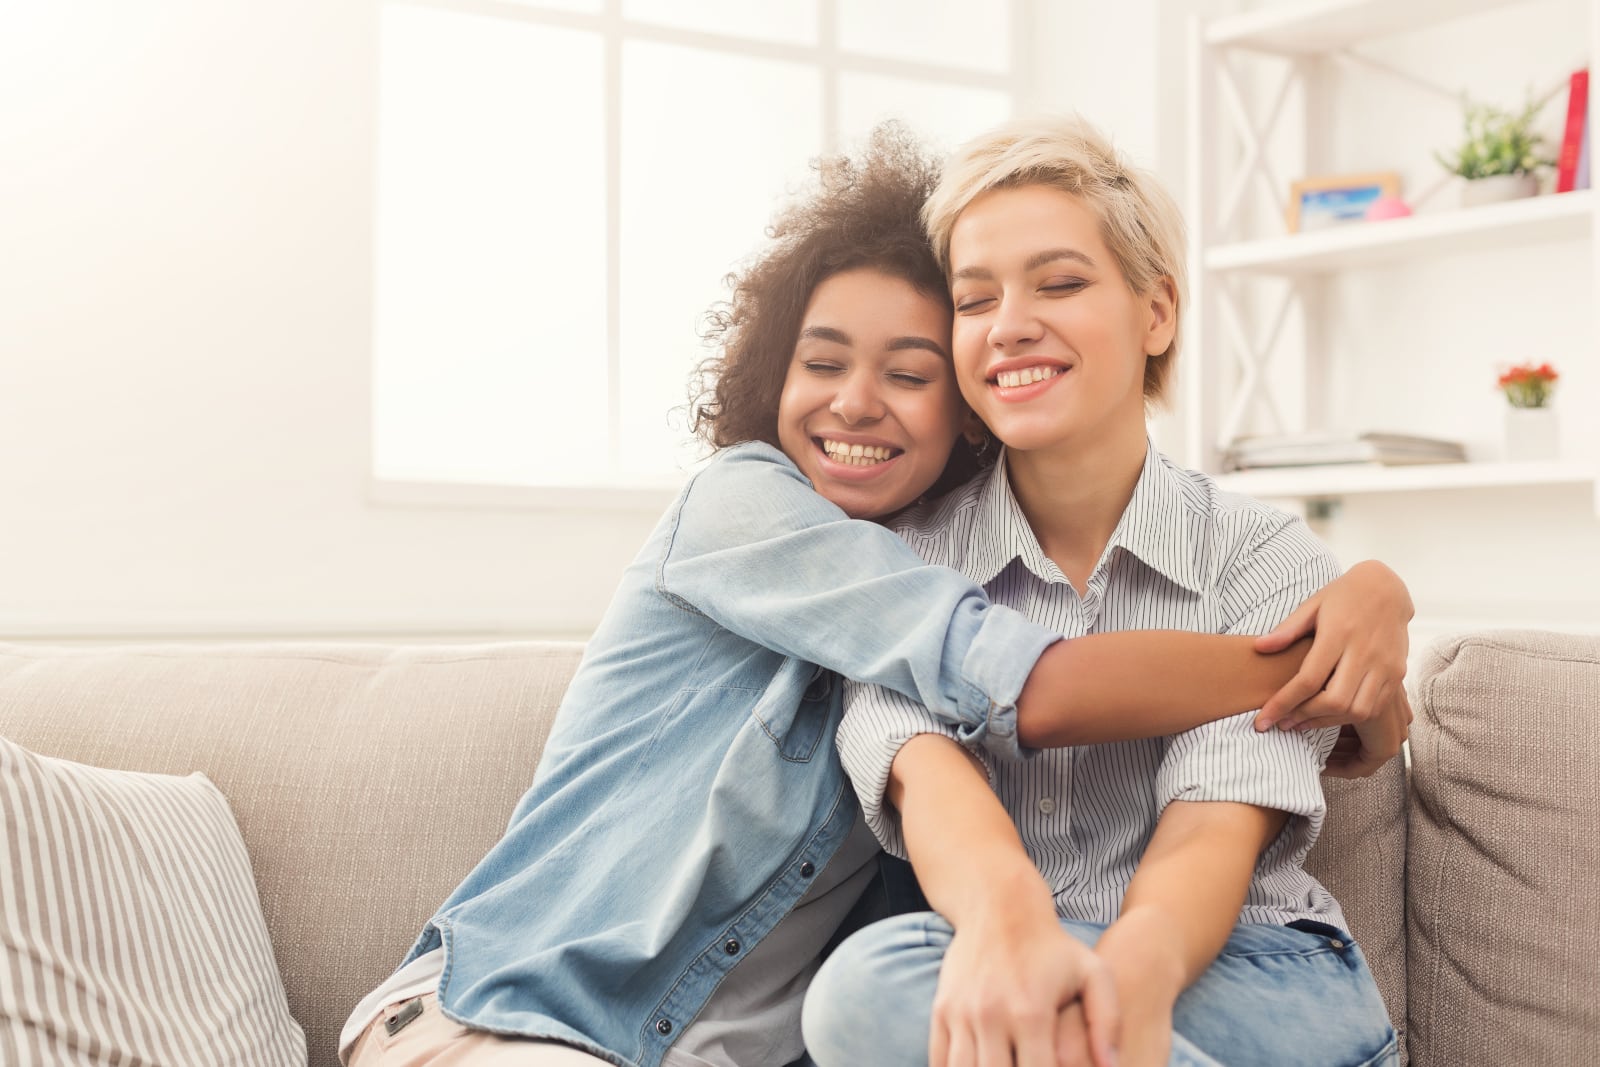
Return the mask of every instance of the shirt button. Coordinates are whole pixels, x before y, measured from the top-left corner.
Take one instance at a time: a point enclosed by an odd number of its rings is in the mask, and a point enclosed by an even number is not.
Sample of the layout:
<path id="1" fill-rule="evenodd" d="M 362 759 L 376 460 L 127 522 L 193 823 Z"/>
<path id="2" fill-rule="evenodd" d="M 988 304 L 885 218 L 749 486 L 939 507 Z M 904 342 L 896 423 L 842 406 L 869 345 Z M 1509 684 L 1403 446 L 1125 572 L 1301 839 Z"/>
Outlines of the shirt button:
<path id="1" fill-rule="evenodd" d="M 738 940 L 730 938 L 724 943 L 724 950 L 729 956 L 733 956 L 739 953 L 741 946 Z"/>
<path id="2" fill-rule="evenodd" d="M 665 1036 L 670 1035 L 673 1029 L 673 1025 L 670 1020 L 663 1018 L 658 1020 L 655 1027 L 659 1034 Z"/>
<path id="3" fill-rule="evenodd" d="M 800 867 L 800 873 L 803 878 L 809 878 L 813 876 L 815 872 L 815 866 L 809 861 L 804 861 Z"/>
<path id="4" fill-rule="evenodd" d="M 1037 803 L 1037 807 L 1040 812 L 1046 815 L 1052 814 L 1056 809 L 1056 801 L 1052 798 L 1046 797 L 1041 799 Z"/>

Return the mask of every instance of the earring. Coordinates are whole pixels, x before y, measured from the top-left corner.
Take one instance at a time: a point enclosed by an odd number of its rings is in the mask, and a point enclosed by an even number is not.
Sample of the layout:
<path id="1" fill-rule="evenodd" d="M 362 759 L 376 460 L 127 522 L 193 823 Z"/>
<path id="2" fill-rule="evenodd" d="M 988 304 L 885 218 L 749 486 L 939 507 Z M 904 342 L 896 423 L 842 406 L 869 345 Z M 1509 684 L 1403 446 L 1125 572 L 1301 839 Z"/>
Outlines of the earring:
<path id="1" fill-rule="evenodd" d="M 996 452 L 996 441 L 992 434 L 984 433 L 978 443 L 968 442 L 972 450 L 974 459 L 980 466 L 986 466 L 991 460 L 992 455 Z"/>

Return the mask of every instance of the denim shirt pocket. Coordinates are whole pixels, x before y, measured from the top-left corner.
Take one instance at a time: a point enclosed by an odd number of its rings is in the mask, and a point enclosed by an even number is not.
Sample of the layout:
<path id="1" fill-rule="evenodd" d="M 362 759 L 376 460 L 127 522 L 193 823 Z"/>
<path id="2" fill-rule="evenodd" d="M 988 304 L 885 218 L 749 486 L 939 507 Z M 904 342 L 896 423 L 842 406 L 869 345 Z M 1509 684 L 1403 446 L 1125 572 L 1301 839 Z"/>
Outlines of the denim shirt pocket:
<path id="1" fill-rule="evenodd" d="M 786 761 L 808 763 L 827 738 L 831 749 L 830 725 L 837 724 L 842 710 L 842 685 L 833 673 L 813 664 L 791 659 L 785 661 L 752 714 Z"/>

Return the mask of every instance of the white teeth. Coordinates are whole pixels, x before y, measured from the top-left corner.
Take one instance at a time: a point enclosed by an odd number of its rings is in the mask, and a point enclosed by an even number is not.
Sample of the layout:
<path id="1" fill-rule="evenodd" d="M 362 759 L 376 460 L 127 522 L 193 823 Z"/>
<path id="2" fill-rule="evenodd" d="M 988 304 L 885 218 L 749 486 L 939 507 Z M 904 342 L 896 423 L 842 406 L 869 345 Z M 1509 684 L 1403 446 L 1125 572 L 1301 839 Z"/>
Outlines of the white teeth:
<path id="1" fill-rule="evenodd" d="M 888 447 L 857 444 L 821 439 L 822 448 L 831 459 L 844 465 L 859 466 L 868 466 L 891 459 L 893 451 Z"/>
<path id="2" fill-rule="evenodd" d="M 1063 369 L 1058 367 L 1036 366 L 1017 371 L 1002 371 L 997 376 L 997 384 L 1002 388 L 1014 388 L 1055 377 L 1063 373 Z"/>

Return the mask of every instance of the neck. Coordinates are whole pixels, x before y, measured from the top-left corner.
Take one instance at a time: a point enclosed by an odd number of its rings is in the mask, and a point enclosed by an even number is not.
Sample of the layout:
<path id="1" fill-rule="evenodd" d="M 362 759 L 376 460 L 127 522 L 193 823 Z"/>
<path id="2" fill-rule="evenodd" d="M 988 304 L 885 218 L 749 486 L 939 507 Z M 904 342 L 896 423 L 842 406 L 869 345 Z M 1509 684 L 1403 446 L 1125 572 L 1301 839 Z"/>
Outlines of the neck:
<path id="1" fill-rule="evenodd" d="M 1091 441 L 1073 441 L 1056 448 L 1027 452 L 1007 451 L 1006 460 L 1012 491 L 1047 557 L 1051 558 L 1081 592 L 1129 502 L 1143 467 L 1147 448 L 1145 429 L 1142 417 L 1108 433 L 1101 432 Z"/>

